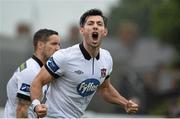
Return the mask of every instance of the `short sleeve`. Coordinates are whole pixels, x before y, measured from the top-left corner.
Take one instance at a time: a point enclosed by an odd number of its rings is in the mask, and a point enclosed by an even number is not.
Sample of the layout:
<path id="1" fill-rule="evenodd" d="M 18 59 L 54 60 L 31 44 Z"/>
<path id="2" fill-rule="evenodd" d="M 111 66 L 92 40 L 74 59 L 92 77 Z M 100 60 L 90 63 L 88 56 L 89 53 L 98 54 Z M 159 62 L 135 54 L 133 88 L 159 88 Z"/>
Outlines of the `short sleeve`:
<path id="1" fill-rule="evenodd" d="M 30 86 L 33 80 L 37 74 L 37 73 L 31 70 L 27 70 L 23 71 L 17 74 L 16 78 L 18 83 L 16 84 L 18 85 L 17 88 L 18 86 L 17 97 L 20 98 L 27 100 L 31 101 L 30 100 Z"/>
<path id="2" fill-rule="evenodd" d="M 107 55 L 109 55 L 107 57 L 108 61 L 107 59 L 108 63 L 108 66 L 109 70 L 107 71 L 109 71 L 108 74 L 109 75 L 111 75 L 113 67 L 113 61 L 110 53 L 108 51 Z"/>
<path id="3" fill-rule="evenodd" d="M 45 67 L 50 74 L 55 78 L 57 78 L 63 74 L 64 66 L 66 63 L 66 59 L 64 53 L 65 52 L 61 52 L 60 50 L 56 52 L 52 55 L 53 56 L 49 58 L 45 65 Z"/>
<path id="4" fill-rule="evenodd" d="M 112 72 L 113 66 L 113 61 L 110 53 L 107 51 L 107 56 L 106 56 L 107 58 L 106 62 L 107 61 L 108 68 L 108 72 L 106 73 L 108 73 L 105 79 L 108 79 L 110 76 Z"/>

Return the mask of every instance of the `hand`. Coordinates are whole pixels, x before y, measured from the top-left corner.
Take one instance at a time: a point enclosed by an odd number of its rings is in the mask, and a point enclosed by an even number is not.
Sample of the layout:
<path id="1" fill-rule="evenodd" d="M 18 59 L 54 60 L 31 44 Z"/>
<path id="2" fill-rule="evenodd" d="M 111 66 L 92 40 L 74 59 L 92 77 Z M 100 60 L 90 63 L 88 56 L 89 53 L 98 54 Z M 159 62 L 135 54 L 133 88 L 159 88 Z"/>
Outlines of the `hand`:
<path id="1" fill-rule="evenodd" d="M 38 118 L 41 118 L 46 116 L 47 112 L 47 106 L 44 104 L 40 104 L 35 107 L 35 111 L 36 113 Z"/>
<path id="2" fill-rule="evenodd" d="M 125 107 L 126 112 L 129 113 L 136 113 L 138 110 L 138 104 L 137 104 L 134 102 L 130 100 L 129 100 Z"/>

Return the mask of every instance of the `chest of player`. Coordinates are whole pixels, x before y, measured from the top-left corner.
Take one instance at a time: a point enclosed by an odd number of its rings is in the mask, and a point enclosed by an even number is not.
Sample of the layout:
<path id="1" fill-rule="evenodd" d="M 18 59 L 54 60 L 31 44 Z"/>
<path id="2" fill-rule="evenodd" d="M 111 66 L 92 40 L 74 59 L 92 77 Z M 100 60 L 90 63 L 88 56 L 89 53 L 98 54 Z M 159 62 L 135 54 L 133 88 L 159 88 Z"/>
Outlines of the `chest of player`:
<path id="1" fill-rule="evenodd" d="M 69 82 L 79 85 L 78 84 L 85 82 L 84 83 L 91 85 L 95 84 L 100 85 L 104 80 L 108 73 L 108 68 L 105 61 L 104 63 L 103 60 L 98 60 L 95 58 L 91 58 L 90 60 L 86 60 L 84 59 L 77 61 L 71 61 L 71 62 L 67 64 L 66 70 L 64 76 L 67 78 L 65 79 L 70 81 Z"/>

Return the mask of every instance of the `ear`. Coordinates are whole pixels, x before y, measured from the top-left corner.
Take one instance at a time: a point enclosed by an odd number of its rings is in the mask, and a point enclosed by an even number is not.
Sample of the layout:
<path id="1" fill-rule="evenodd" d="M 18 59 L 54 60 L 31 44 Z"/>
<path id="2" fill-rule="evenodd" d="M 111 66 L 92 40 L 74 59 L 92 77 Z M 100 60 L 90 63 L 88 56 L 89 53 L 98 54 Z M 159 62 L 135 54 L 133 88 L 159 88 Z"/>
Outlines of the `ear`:
<path id="1" fill-rule="evenodd" d="M 104 32 L 104 36 L 107 36 L 108 32 L 107 28 L 105 28 Z"/>
<path id="2" fill-rule="evenodd" d="M 80 27 L 79 30 L 80 34 L 83 34 L 84 31 L 83 27 Z"/>
<path id="3" fill-rule="evenodd" d="M 36 48 L 42 49 L 44 46 L 44 42 L 40 41 L 39 40 L 37 45 L 38 47 Z"/>

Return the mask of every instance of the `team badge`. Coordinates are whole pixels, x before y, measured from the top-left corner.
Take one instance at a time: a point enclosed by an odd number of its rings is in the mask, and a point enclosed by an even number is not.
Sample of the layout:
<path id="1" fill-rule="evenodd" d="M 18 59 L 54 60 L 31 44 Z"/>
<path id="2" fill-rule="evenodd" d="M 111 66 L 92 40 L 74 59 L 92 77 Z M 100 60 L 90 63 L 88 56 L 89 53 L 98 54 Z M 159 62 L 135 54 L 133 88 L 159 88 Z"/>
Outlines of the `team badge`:
<path id="1" fill-rule="evenodd" d="M 104 78 L 106 75 L 106 69 L 104 68 L 102 69 L 101 70 L 101 78 Z"/>
<path id="2" fill-rule="evenodd" d="M 47 65 L 51 71 L 56 72 L 59 68 L 55 62 L 52 56 L 47 62 Z"/>

